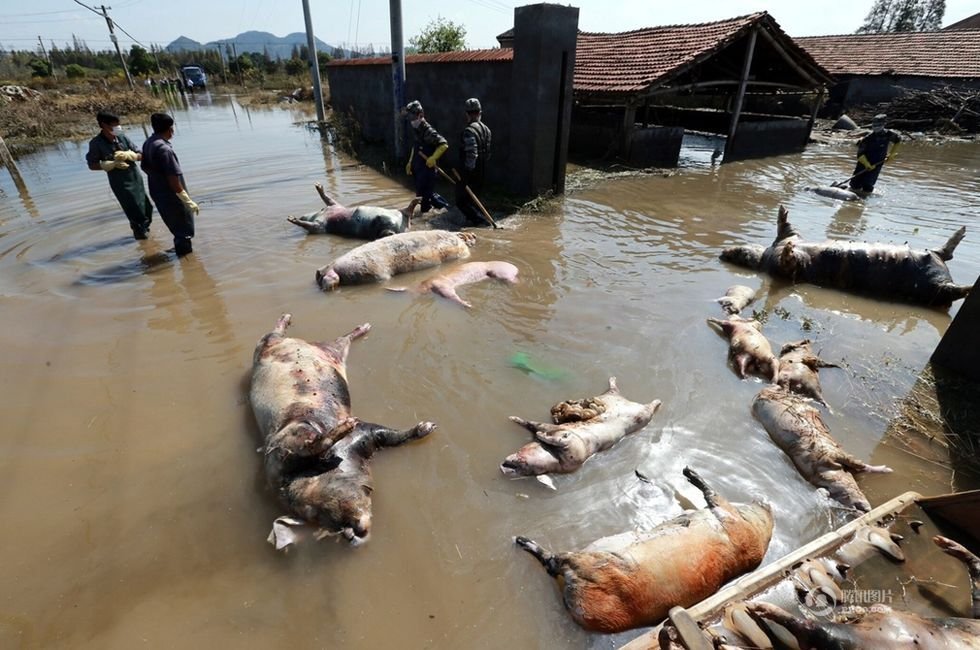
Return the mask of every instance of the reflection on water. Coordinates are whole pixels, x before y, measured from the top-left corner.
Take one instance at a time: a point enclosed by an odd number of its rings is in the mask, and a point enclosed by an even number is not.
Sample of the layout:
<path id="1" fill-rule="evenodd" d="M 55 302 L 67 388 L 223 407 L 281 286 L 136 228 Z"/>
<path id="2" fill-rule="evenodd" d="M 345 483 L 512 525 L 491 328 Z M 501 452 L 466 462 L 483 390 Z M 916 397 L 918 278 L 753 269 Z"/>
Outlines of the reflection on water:
<path id="1" fill-rule="evenodd" d="M 674 175 L 616 179 L 568 196 L 549 214 L 508 218 L 501 230 L 480 230 L 472 260 L 508 260 L 520 268 L 521 282 L 513 287 L 487 282 L 463 287 L 470 312 L 429 296 L 410 297 L 363 285 L 325 295 L 314 286 L 313 269 L 357 245 L 354 241 L 307 235 L 284 218 L 318 208 L 316 181 L 345 204 L 405 205 L 409 189 L 340 155 L 300 125 L 309 115 L 280 108 L 246 110 L 226 97 L 196 94 L 177 110 L 175 146 L 200 213 L 194 255 L 178 260 L 167 250 L 171 236 L 157 218 L 148 242 L 135 242 L 107 184 L 84 166 L 84 143 L 65 143 L 20 159 L 24 191 L 0 174 L 0 294 L 4 302 L 2 402 L 7 424 L 0 438 L 0 513 L 9 531 L 0 615 L 0 647 L 131 647 L 134 639 L 153 647 L 226 645 L 231 637 L 256 647 L 610 647 L 636 634 L 607 638 L 578 631 L 562 609 L 555 585 L 510 539 L 526 534 L 557 550 L 572 549 L 632 526 L 648 527 L 680 512 L 682 501 L 702 502 L 680 473 L 689 464 L 734 501 L 764 498 L 774 504 L 776 527 L 769 560 L 819 535 L 845 516 L 799 476 L 749 413 L 758 380 L 739 381 L 726 365 L 727 344 L 704 321 L 721 313 L 714 299 L 735 283 L 762 288 L 754 310 L 766 316 L 764 331 L 774 344 L 809 337 L 819 355 L 844 367 L 822 372 L 829 427 L 850 453 L 894 466 L 896 474 L 859 479 L 875 504 L 909 488 L 932 494 L 949 488 L 950 470 L 900 449 L 886 433 L 953 313 L 850 296 L 813 286 L 784 286 L 717 261 L 724 245 L 771 242 L 780 203 L 806 238 L 840 237 L 935 246 L 962 224 L 977 224 L 977 145 L 907 146 L 865 204 L 841 204 L 803 189 L 847 176 L 854 159 L 849 148 L 812 147 L 802 155 L 711 166 L 709 142 Z M 280 509 L 261 481 L 254 424 L 245 396 L 253 346 L 285 310 L 294 314 L 292 335 L 315 340 L 332 338 L 367 320 L 374 329 L 351 349 L 348 371 L 356 415 L 399 428 L 432 418 L 440 427 L 429 439 L 375 458 L 375 527 L 371 542 L 356 551 L 329 541 L 278 557 L 263 540 Z M 534 481 L 510 481 L 499 475 L 497 464 L 529 438 L 507 415 L 544 420 L 555 401 L 599 394 L 612 374 L 631 400 L 664 400 L 651 425 L 557 482 L 556 493 Z M 957 283 L 971 283 L 980 271 L 980 234 L 970 230 L 949 266 Z M 563 374 L 552 379 L 514 367 L 516 353 Z M 146 135 L 139 123 L 123 126 L 136 142 Z M 425 280 L 435 269 L 393 283 Z M 956 487 L 977 484 L 959 472 Z"/>

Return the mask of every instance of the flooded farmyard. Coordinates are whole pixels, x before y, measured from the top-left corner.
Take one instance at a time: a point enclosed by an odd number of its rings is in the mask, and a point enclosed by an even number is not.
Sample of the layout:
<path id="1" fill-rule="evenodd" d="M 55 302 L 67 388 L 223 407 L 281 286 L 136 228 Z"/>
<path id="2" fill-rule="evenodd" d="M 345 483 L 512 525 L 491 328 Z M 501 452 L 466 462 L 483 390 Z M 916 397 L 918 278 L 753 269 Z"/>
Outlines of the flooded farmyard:
<path id="1" fill-rule="evenodd" d="M 940 247 L 960 225 L 968 230 L 948 266 L 956 283 L 972 284 L 980 272 L 979 146 L 974 142 L 907 143 L 866 202 L 842 203 L 804 189 L 848 178 L 855 155 L 850 147 L 810 145 L 803 154 L 712 166 L 709 147 L 687 149 L 677 173 L 604 178 L 569 193 L 542 213 L 506 217 L 498 230 L 479 228 L 469 261 L 507 261 L 519 268 L 519 284 L 483 282 L 459 288 L 471 310 L 429 294 L 393 293 L 373 284 L 320 292 L 313 271 L 362 242 L 308 234 L 285 219 L 320 208 L 315 181 L 344 203 L 403 207 L 412 196 L 401 183 L 334 151 L 295 109 L 245 109 L 234 97 L 199 95 L 175 113 L 177 150 L 191 194 L 201 207 L 193 255 L 175 259 L 169 234 L 155 214 L 149 241 L 136 242 L 103 177 L 84 168 L 85 143 L 67 142 L 19 158 L 23 187 L 0 175 L 0 289 L 4 314 L 0 513 L 6 528 L 0 607 L 0 644 L 4 647 L 310 647 L 611 648 L 639 635 L 639 630 L 610 636 L 579 630 L 565 612 L 553 581 L 512 540 L 522 534 L 554 550 L 575 550 L 602 536 L 650 527 L 703 500 L 681 473 L 689 465 L 732 501 L 763 499 L 773 506 L 774 532 L 764 564 L 841 524 L 849 514 L 802 478 L 752 415 L 751 401 L 765 383 L 739 379 L 726 361 L 727 343 L 705 320 L 724 315 L 714 300 L 735 283 L 759 289 L 760 298 L 746 310 L 764 318 L 763 332 L 775 346 L 808 337 L 819 356 L 842 367 L 821 371 L 829 428 L 848 453 L 895 471 L 857 479 L 873 506 L 907 489 L 929 494 L 978 487 L 976 475 L 907 451 L 887 434 L 961 302 L 946 310 L 866 298 L 808 285 L 787 286 L 717 259 L 726 245 L 771 242 L 781 204 L 806 240 L 833 238 Z M 273 519 L 285 513 L 265 484 L 258 431 L 247 397 L 253 347 L 285 311 L 293 315 L 290 336 L 330 341 L 368 321 L 372 331 L 352 345 L 347 365 L 353 411 L 359 418 L 401 429 L 429 419 L 439 427 L 424 439 L 375 455 L 372 538 L 356 549 L 333 537 L 279 554 L 266 541 Z M 507 416 L 545 421 L 556 401 L 601 394 L 613 375 L 626 398 L 663 404 L 647 426 L 570 474 L 554 476 L 555 491 L 532 479 L 511 480 L 500 473 L 499 463 L 531 438 Z M 401 287 L 434 275 L 434 268 L 388 282 Z M 146 139 L 148 125 L 123 123 L 134 143 Z M 965 581 L 952 601 L 967 606 Z"/>

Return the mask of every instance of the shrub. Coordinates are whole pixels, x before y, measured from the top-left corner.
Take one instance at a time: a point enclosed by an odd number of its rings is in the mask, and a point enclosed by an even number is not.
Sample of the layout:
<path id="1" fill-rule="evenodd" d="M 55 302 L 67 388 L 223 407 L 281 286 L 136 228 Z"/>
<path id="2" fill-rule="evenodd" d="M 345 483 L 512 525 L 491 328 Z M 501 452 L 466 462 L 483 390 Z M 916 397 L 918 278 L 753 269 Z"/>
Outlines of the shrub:
<path id="1" fill-rule="evenodd" d="M 79 64 L 72 63 L 67 65 L 65 69 L 66 76 L 70 79 L 84 78 L 86 75 L 85 69 Z"/>

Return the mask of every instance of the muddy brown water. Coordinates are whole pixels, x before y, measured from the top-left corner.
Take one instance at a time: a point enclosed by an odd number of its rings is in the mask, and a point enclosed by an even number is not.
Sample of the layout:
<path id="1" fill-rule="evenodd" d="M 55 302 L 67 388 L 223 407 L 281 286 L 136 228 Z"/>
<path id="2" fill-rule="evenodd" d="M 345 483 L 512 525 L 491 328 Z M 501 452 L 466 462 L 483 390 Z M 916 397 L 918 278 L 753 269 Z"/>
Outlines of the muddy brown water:
<path id="1" fill-rule="evenodd" d="M 3 304 L 0 463 L 3 577 L 0 583 L 0 647 L 331 647 L 490 648 L 615 647 L 639 632 L 609 637 L 584 633 L 567 617 L 552 579 L 511 541 L 520 533 L 556 550 L 579 548 L 600 536 L 655 524 L 701 499 L 680 473 L 689 464 L 732 500 L 768 499 L 777 521 L 768 562 L 847 519 L 828 499 L 805 482 L 750 415 L 750 402 L 762 383 L 738 380 L 726 363 L 726 343 L 704 320 L 722 313 L 712 300 L 736 282 L 766 288 L 754 308 L 769 315 L 764 331 L 774 344 L 809 336 L 822 356 L 845 366 L 822 374 L 825 395 L 835 411 L 825 419 L 846 450 L 897 471 L 859 479 L 874 504 L 911 488 L 928 494 L 978 486 L 969 475 L 897 450 L 884 435 L 958 306 L 942 311 L 851 296 L 810 286 L 780 287 L 716 259 L 723 245 L 771 240 L 780 203 L 806 238 L 838 237 L 937 246 L 963 223 L 969 229 L 950 266 L 955 281 L 971 284 L 980 272 L 980 144 L 909 145 L 882 175 L 878 193 L 863 204 L 841 204 L 803 189 L 849 176 L 853 158 L 849 148 L 810 146 L 804 154 L 711 167 L 711 144 L 691 147 L 676 175 L 608 179 L 569 194 L 550 213 L 506 218 L 502 230 L 479 230 L 472 260 L 507 260 L 520 267 L 520 285 L 477 284 L 460 291 L 475 309 L 364 285 L 325 296 L 314 287 L 313 270 L 356 244 L 330 236 L 308 236 L 284 217 L 317 209 L 316 180 L 346 203 L 402 205 L 410 194 L 397 182 L 332 151 L 313 133 L 293 123 L 309 116 L 282 108 L 248 110 L 227 98 L 199 98 L 176 114 L 175 147 L 200 210 L 194 256 L 174 261 L 169 234 L 156 215 L 149 242 L 135 243 L 104 178 L 84 167 L 85 143 L 64 143 L 20 158 L 24 188 L 0 173 L 0 294 Z M 440 426 L 428 439 L 375 456 L 374 536 L 357 550 L 329 540 L 280 556 L 264 540 L 280 508 L 262 483 L 256 427 L 246 397 L 253 345 L 287 311 L 294 315 L 292 336 L 328 340 L 368 321 L 374 329 L 350 351 L 349 376 L 356 416 L 401 428 L 429 418 Z M 507 415 L 545 420 L 554 401 L 600 393 L 613 374 L 627 398 L 664 401 L 650 426 L 569 476 L 556 477 L 555 493 L 533 480 L 507 481 L 496 465 L 529 438 Z M 509 362 L 518 351 L 559 376 L 550 379 L 521 371 Z M 965 614 L 969 594 L 961 570 L 943 564 L 958 586 L 951 596 Z M 146 137 L 140 124 L 124 126 L 138 143 Z M 430 271 L 392 281 L 395 285 L 418 281 Z"/>

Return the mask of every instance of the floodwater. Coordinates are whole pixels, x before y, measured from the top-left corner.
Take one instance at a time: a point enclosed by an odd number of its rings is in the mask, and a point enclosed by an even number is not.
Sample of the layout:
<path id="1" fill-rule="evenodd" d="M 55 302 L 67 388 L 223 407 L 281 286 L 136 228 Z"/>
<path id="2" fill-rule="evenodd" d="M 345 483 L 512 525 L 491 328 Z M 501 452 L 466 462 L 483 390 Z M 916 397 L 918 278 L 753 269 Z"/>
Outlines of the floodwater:
<path id="1" fill-rule="evenodd" d="M 156 215 L 150 241 L 136 243 L 104 177 L 84 168 L 85 143 L 65 143 L 20 158 L 23 187 L 0 172 L 0 294 L 3 306 L 0 462 L 3 578 L 0 582 L 0 647 L 611 648 L 639 634 L 591 635 L 579 630 L 563 609 L 555 583 L 511 539 L 524 534 L 555 550 L 572 550 L 602 536 L 657 523 L 680 512 L 682 502 L 704 503 L 680 473 L 689 464 L 731 500 L 767 499 L 777 522 L 768 562 L 847 519 L 829 500 L 802 479 L 749 413 L 759 380 L 740 381 L 726 364 L 726 343 L 704 320 L 722 313 L 712 300 L 737 283 L 766 288 L 754 309 L 769 315 L 764 331 L 775 345 L 810 336 L 821 356 L 844 367 L 822 371 L 824 391 L 835 412 L 824 419 L 847 451 L 897 471 L 858 479 L 874 505 L 909 489 L 928 494 L 977 487 L 976 478 L 892 446 L 886 432 L 955 312 L 875 301 L 808 286 L 776 286 L 716 259 L 726 244 L 771 241 L 780 203 L 806 238 L 836 237 L 938 246 L 961 224 L 969 229 L 950 266 L 955 281 L 972 284 L 980 272 L 980 144 L 908 144 L 883 173 L 877 194 L 861 205 L 841 204 L 803 189 L 848 177 L 854 160 L 850 147 L 811 145 L 804 154 L 711 167 L 708 150 L 691 150 L 676 174 L 615 178 L 570 193 L 548 213 L 506 218 L 500 231 L 480 229 L 472 260 L 507 260 L 520 267 L 520 285 L 477 284 L 461 289 L 472 311 L 430 296 L 414 297 L 364 285 L 325 295 L 314 286 L 314 270 L 358 242 L 307 234 L 284 218 L 319 208 L 316 180 L 346 204 L 404 205 L 411 194 L 397 182 L 336 153 L 297 121 L 309 116 L 284 108 L 251 109 L 219 96 L 178 111 L 174 144 L 200 212 L 194 255 L 174 260 L 170 235 Z M 426 439 L 375 456 L 374 530 L 370 542 L 355 550 L 330 539 L 281 555 L 265 542 L 272 520 L 283 512 L 264 485 L 247 388 L 253 345 L 285 311 L 293 314 L 292 336 L 328 340 L 368 321 L 374 329 L 350 350 L 349 377 L 356 416 L 400 428 L 431 419 L 440 427 Z M 507 415 L 545 420 L 553 402 L 601 393 L 612 374 L 630 399 L 664 401 L 651 424 L 571 475 L 555 477 L 556 492 L 533 480 L 508 481 L 496 466 L 529 438 Z M 965 614 L 969 596 L 964 572 L 953 563 L 946 570 L 959 587 L 952 597 Z M 518 351 L 555 375 L 528 374 L 509 363 Z M 146 126 L 127 124 L 126 133 L 141 143 Z M 397 286 L 425 278 L 431 271 L 394 279 Z"/>

